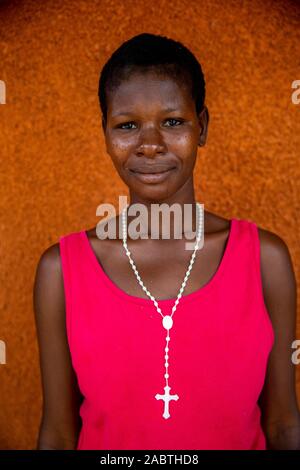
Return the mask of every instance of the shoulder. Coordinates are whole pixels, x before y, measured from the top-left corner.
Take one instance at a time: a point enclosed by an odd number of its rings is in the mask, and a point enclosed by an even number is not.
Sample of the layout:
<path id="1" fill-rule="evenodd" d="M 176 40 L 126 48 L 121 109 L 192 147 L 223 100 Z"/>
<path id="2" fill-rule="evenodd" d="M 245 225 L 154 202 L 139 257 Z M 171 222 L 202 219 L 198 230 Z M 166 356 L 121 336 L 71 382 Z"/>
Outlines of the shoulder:
<path id="1" fill-rule="evenodd" d="M 292 264 L 291 255 L 287 244 L 285 240 L 275 233 L 257 226 L 260 247 L 261 265 L 262 270 L 269 273 L 269 275 L 276 278 L 292 268 Z"/>
<path id="2" fill-rule="evenodd" d="M 290 323 L 295 314 L 295 309 L 297 290 L 297 284 L 291 255 L 286 241 L 274 232 L 257 227 L 260 247 L 260 267 L 263 291 L 265 302 L 274 325 L 279 324 L 284 327 L 282 322 L 285 318 Z"/>
<path id="3" fill-rule="evenodd" d="M 46 248 L 41 254 L 38 261 L 37 266 L 37 271 L 45 275 L 50 276 L 54 274 L 57 274 L 61 272 L 61 264 L 60 247 L 59 243 L 55 243 Z"/>
<path id="4" fill-rule="evenodd" d="M 56 243 L 49 246 L 42 251 L 38 260 L 37 266 L 37 270 L 49 275 L 54 275 L 62 273 L 62 243 L 68 243 L 77 240 L 77 239 L 81 233 L 80 231 L 76 232 L 70 232 L 66 234 L 60 236 L 60 240 Z"/>
<path id="5" fill-rule="evenodd" d="M 55 243 L 44 250 L 41 254 L 37 263 L 36 268 L 33 287 L 34 304 L 55 304 L 62 305 L 64 302 L 64 288 L 62 268 L 59 242 Z"/>
<path id="6" fill-rule="evenodd" d="M 33 303 L 35 319 L 39 336 L 43 336 L 43 342 L 47 341 L 44 332 L 48 331 L 49 336 L 51 334 L 54 343 L 65 331 L 65 293 L 62 269 L 60 258 L 60 254 L 59 243 L 55 243 L 44 250 L 41 254 L 37 264 L 36 269 L 33 286 Z"/>

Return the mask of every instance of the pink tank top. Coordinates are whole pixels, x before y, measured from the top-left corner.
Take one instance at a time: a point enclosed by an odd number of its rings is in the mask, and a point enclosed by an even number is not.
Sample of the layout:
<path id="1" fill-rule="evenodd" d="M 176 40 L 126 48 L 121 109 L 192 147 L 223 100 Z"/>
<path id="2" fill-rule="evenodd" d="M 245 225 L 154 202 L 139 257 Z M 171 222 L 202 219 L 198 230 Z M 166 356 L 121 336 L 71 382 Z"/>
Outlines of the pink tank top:
<path id="1" fill-rule="evenodd" d="M 85 231 L 75 232 L 59 237 L 66 303 L 66 328 L 72 363 L 84 398 L 80 410 L 82 425 L 76 450 L 139 450 L 197 449 L 236 450 L 266 449 L 266 442 L 260 421 L 261 413 L 257 402 L 264 383 L 268 357 L 274 342 L 274 330 L 264 302 L 260 271 L 260 249 L 257 225 L 247 220 L 232 219 L 227 245 L 217 271 L 207 284 L 190 294 L 183 295 L 173 316 L 174 324 L 170 331 L 169 356 L 169 378 L 170 394 L 178 394 L 179 400 L 169 402 L 170 419 L 163 418 L 164 402 L 156 399 L 155 395 L 164 393 L 166 331 L 162 325 L 162 319 L 151 299 L 145 299 L 127 294 L 110 279 L 97 259 Z M 157 300 L 164 315 L 171 314 L 175 299 Z"/>

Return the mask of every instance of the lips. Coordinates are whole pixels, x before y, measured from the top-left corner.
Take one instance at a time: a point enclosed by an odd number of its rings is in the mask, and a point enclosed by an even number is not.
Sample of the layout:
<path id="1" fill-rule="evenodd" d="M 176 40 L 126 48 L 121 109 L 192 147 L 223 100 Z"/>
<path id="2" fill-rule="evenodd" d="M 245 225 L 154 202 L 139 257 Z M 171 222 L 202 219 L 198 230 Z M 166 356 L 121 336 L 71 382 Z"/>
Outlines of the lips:
<path id="1" fill-rule="evenodd" d="M 173 173 L 176 169 L 176 167 L 168 167 L 168 169 L 163 168 L 165 169 L 162 172 L 161 166 L 158 172 L 158 168 L 155 168 L 156 172 L 154 172 L 154 168 L 151 168 L 151 172 L 150 174 L 150 169 L 147 168 L 147 173 L 145 168 L 143 167 L 144 168 L 139 168 L 139 171 L 134 171 L 130 170 L 132 173 L 133 177 L 134 177 L 138 180 L 143 183 L 150 184 L 155 184 L 162 183 L 169 178 L 169 176 L 173 174 Z"/>
<path id="2" fill-rule="evenodd" d="M 146 174 L 154 174 L 163 173 L 175 168 L 174 166 L 158 165 L 149 165 L 145 166 L 141 166 L 137 167 L 129 168 L 129 170 L 135 173 Z"/>

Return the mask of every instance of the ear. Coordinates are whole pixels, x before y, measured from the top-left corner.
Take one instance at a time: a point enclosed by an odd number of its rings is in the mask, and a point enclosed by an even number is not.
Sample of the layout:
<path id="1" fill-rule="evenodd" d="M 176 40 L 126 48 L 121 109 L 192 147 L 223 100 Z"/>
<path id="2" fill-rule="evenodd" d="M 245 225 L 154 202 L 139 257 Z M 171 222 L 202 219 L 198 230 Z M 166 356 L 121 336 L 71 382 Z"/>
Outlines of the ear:
<path id="1" fill-rule="evenodd" d="M 198 146 L 204 146 L 206 142 L 207 136 L 208 127 L 209 119 L 209 115 L 208 108 L 204 105 L 201 111 L 198 116 L 199 124 L 201 129 L 198 141 Z"/>

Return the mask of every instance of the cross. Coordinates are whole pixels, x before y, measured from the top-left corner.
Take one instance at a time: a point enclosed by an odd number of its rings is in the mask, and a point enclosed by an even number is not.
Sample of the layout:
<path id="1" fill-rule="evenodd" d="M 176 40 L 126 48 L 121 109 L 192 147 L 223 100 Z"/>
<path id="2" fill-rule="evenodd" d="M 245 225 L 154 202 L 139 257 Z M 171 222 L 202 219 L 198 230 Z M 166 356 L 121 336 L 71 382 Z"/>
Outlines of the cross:
<path id="1" fill-rule="evenodd" d="M 169 408 L 169 402 L 172 400 L 178 401 L 179 397 L 178 395 L 170 395 L 169 393 L 170 389 L 169 385 L 164 387 L 165 393 L 164 395 L 158 394 L 154 395 L 157 400 L 161 400 L 160 399 L 164 401 L 164 410 L 163 417 L 166 419 L 170 417 Z"/>

